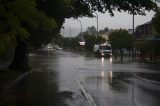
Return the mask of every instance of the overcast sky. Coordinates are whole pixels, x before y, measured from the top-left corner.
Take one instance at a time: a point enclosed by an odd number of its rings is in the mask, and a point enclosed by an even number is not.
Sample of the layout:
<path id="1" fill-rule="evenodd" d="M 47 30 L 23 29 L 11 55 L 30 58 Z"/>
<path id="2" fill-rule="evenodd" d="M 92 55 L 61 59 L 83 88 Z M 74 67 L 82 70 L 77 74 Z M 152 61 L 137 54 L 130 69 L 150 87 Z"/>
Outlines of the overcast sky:
<path id="1" fill-rule="evenodd" d="M 131 15 L 127 13 L 121 12 L 122 13 L 118 12 L 114 12 L 115 15 L 112 17 L 108 14 L 110 13 L 101 14 L 103 13 L 98 13 L 99 21 L 98 19 L 99 23 L 99 30 L 104 29 L 106 27 L 108 27 L 110 29 L 118 29 L 123 28 L 128 29 L 132 29 L 133 15 Z M 68 19 L 66 19 L 64 25 L 70 26 L 72 30 L 71 31 L 71 36 L 76 36 L 80 31 L 80 25 L 79 21 L 72 18 Z M 135 28 L 138 25 L 142 24 L 151 20 L 155 13 L 152 11 L 150 12 L 146 12 L 146 16 L 142 16 L 138 15 L 135 16 Z M 82 23 L 83 31 L 85 31 L 87 27 L 94 26 L 96 27 L 97 25 L 97 18 L 95 17 L 96 18 L 92 18 L 82 17 L 84 18 L 79 18 L 79 19 Z M 70 31 L 69 27 L 64 26 L 66 27 L 60 32 L 65 36 L 69 36 L 70 32 L 68 31 Z"/>

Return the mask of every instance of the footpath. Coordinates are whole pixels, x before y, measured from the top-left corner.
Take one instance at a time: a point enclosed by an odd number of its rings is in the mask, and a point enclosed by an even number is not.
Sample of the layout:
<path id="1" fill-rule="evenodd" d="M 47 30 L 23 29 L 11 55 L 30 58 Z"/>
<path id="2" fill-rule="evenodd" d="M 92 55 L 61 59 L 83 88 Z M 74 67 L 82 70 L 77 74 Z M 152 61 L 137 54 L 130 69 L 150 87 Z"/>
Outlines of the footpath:
<path id="1" fill-rule="evenodd" d="M 6 92 L 11 89 L 12 89 L 11 87 L 15 85 L 18 82 L 24 77 L 28 75 L 31 71 L 26 72 L 16 71 L 5 69 L 0 69 L 0 106 L 2 102 L 4 97 L 5 92 Z M 136 77 L 142 80 L 152 82 L 150 83 L 154 83 L 160 85 L 160 70 L 157 70 L 157 73 L 136 73 L 135 76 Z M 90 103 L 94 105 L 95 105 L 93 101 L 92 101 L 93 100 L 89 98 L 91 97 L 87 95 L 86 98 L 88 98 L 91 102 Z M 86 92 L 85 89 L 82 87 L 81 87 L 84 92 Z M 81 86 L 81 84 L 79 81 L 79 85 Z M 84 93 L 86 94 L 88 93 Z"/>

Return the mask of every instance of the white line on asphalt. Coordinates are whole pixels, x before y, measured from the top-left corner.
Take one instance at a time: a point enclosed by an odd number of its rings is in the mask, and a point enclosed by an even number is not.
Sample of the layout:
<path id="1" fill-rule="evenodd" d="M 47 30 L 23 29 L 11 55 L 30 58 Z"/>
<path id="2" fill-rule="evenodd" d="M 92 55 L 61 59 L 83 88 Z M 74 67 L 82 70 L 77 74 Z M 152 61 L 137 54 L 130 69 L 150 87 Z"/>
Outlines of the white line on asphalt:
<path id="1" fill-rule="evenodd" d="M 159 82 L 152 80 L 146 79 L 138 76 L 134 74 L 135 77 L 139 79 L 153 83 L 158 84 L 156 85 L 160 85 L 160 82 Z"/>
<path id="2" fill-rule="evenodd" d="M 77 81 L 79 86 L 84 94 L 86 98 L 91 106 L 97 106 L 95 102 L 92 97 L 85 88 L 80 81 Z"/>

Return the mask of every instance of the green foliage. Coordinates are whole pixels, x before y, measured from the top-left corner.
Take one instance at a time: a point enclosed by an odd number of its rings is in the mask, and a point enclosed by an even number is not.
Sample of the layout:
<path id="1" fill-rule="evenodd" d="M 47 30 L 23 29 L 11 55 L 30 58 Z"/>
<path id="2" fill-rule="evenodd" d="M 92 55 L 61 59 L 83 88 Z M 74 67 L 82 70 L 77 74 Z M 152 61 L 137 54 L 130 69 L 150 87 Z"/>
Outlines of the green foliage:
<path id="1" fill-rule="evenodd" d="M 96 38 L 96 36 L 94 35 L 85 35 L 84 37 L 86 44 L 85 42 L 85 46 L 86 50 L 92 51 L 95 44 Z"/>
<path id="2" fill-rule="evenodd" d="M 142 51 L 147 55 L 159 56 L 160 52 L 160 47 L 159 49 L 160 45 L 160 42 L 157 40 L 144 40 L 140 42 L 137 42 L 136 47 L 139 51 Z"/>
<path id="3" fill-rule="evenodd" d="M 0 52 L 3 51 L 9 47 L 14 47 L 17 43 L 17 39 L 22 40 L 30 39 L 26 41 L 30 42 L 32 46 L 34 46 L 41 45 L 50 41 L 59 31 L 63 23 L 65 18 L 75 17 L 74 18 L 85 16 L 94 16 L 91 14 L 95 11 L 104 12 L 109 11 L 110 14 L 113 15 L 113 10 L 124 11 L 128 11 L 129 13 L 133 13 L 133 8 L 134 10 L 134 14 L 144 14 L 145 10 L 155 10 L 156 8 L 156 4 L 150 0 L 145 0 L 145 2 L 142 0 L 94 0 L 41 0 L 1 0 L 0 3 L 0 24 L 1 22 L 0 31 Z"/>
<path id="4" fill-rule="evenodd" d="M 49 31 L 55 28 L 56 27 L 56 23 L 54 19 L 48 18 L 43 12 L 39 12 L 36 8 L 36 0 L 1 0 L 0 3 L 0 24 L 1 22 L 0 31 L 0 52 L 4 52 L 5 50 L 13 47 L 16 46 L 17 42 L 17 40 L 22 40 L 24 41 L 29 38 L 31 34 L 30 35 L 29 29 L 37 30 L 38 28 Z"/>
<path id="5" fill-rule="evenodd" d="M 96 35 L 97 33 L 97 31 L 95 27 L 93 26 L 89 27 L 88 27 L 86 31 L 86 33 L 93 35 Z"/>
<path id="6" fill-rule="evenodd" d="M 51 42 L 61 47 L 63 46 L 63 39 L 62 35 L 59 34 L 55 35 L 54 39 L 53 37 Z"/>
<path id="7" fill-rule="evenodd" d="M 84 40 L 85 42 L 85 46 L 84 46 L 86 50 L 91 51 L 92 51 L 95 44 L 96 42 L 98 44 L 106 42 L 106 39 L 101 37 L 102 36 L 95 37 L 97 36 L 93 35 L 87 33 L 83 33 Z M 71 38 L 63 38 L 63 46 L 64 48 L 75 49 L 73 50 L 77 49 L 76 50 L 81 48 L 80 44 L 79 43 L 81 40 L 81 36 L 76 36 L 76 37 L 69 39 Z"/>
<path id="8" fill-rule="evenodd" d="M 84 34 L 85 43 L 86 41 L 85 46 L 86 50 L 92 51 L 95 44 L 98 44 L 106 42 L 106 39 L 100 36 L 90 35 L 91 34 L 86 34 L 85 36 Z"/>
<path id="9" fill-rule="evenodd" d="M 126 49 L 130 51 L 133 47 L 133 41 L 131 36 L 128 32 L 128 31 L 124 29 L 119 29 L 121 30 L 114 30 L 114 31 L 110 33 L 109 38 L 109 42 L 111 43 L 112 47 L 113 53 L 115 56 L 115 58 L 117 54 L 117 50 L 119 50 L 121 58 L 121 61 L 123 61 L 123 55 L 124 49 Z"/>
<path id="10" fill-rule="evenodd" d="M 80 48 L 79 42 L 82 40 L 78 37 L 74 37 L 74 38 L 69 39 L 71 38 L 63 38 L 63 47 L 68 49 L 72 49 L 76 50 L 76 49 Z"/>
<path id="11" fill-rule="evenodd" d="M 133 13 L 135 14 L 139 14 L 143 15 L 145 14 L 145 10 L 149 10 L 147 11 L 154 9 L 152 10 L 156 10 L 157 7 L 155 3 L 151 0 L 144 0 L 146 1 L 142 0 L 79 0 L 84 2 L 84 4 L 88 4 L 90 9 L 91 10 L 96 11 L 96 10 L 100 12 L 104 12 L 108 11 L 111 15 L 114 15 L 113 10 L 117 10 L 121 12 L 122 11 L 128 11 L 128 13 L 133 14 Z M 80 1 L 78 0 L 72 0 L 75 1 Z"/>
<path id="12" fill-rule="evenodd" d="M 106 27 L 102 30 L 98 30 L 100 31 L 98 33 L 103 35 L 104 34 L 109 33 L 109 29 L 110 28 Z"/>
<path id="13" fill-rule="evenodd" d="M 114 30 L 114 31 L 110 33 L 109 38 L 110 43 L 111 41 L 112 48 L 116 50 L 116 49 L 120 49 L 119 50 L 126 48 L 124 49 L 131 49 L 133 46 L 133 41 L 131 35 L 129 35 L 128 31 L 123 29 L 119 29 L 121 30 Z"/>
<path id="14" fill-rule="evenodd" d="M 155 31 L 159 33 L 157 34 L 160 34 L 160 9 L 159 7 L 155 15 L 152 19 L 152 21 Z"/>

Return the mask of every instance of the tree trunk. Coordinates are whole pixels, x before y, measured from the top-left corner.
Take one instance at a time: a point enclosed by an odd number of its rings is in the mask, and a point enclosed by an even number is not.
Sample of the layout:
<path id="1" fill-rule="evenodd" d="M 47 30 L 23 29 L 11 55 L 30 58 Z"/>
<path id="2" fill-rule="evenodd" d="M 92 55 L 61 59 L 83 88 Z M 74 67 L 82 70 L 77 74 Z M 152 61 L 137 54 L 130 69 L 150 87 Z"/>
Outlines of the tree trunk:
<path id="1" fill-rule="evenodd" d="M 118 51 L 114 50 L 113 53 L 115 60 L 117 60 L 117 52 Z"/>
<path id="2" fill-rule="evenodd" d="M 21 71 L 27 71 L 29 68 L 28 63 L 27 59 L 28 61 L 27 56 L 27 49 L 28 51 L 27 47 L 27 43 L 24 41 L 19 41 L 17 42 L 18 44 L 15 49 L 15 55 L 13 60 L 9 66 L 9 69 Z"/>
<path id="3" fill-rule="evenodd" d="M 121 61 L 122 63 L 123 59 L 123 51 L 124 50 L 120 49 Z"/>
<path id="4" fill-rule="evenodd" d="M 129 49 L 129 61 L 131 56 L 131 51 Z"/>
<path id="5" fill-rule="evenodd" d="M 116 61 L 117 59 L 117 55 L 114 55 L 115 59 Z"/>
<path id="6" fill-rule="evenodd" d="M 134 58 L 135 54 L 134 48 L 133 47 L 132 54 L 132 59 L 134 62 L 135 56 Z"/>
<path id="7" fill-rule="evenodd" d="M 138 59 L 137 58 L 137 49 L 134 49 L 134 60 Z"/>

